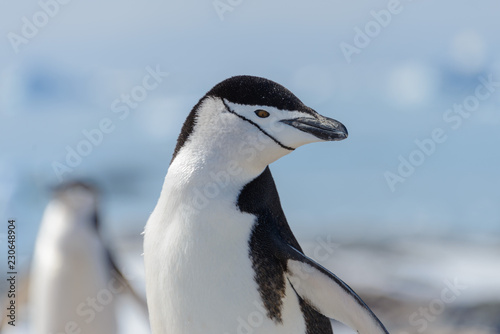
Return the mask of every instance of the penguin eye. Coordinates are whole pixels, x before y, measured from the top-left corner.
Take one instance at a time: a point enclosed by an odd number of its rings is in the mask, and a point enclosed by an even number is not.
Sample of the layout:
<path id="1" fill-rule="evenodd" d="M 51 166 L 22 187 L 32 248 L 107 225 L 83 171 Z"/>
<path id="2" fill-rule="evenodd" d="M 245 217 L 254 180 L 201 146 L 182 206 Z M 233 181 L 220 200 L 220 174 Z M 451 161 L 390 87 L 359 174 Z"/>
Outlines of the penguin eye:
<path id="1" fill-rule="evenodd" d="M 267 110 L 257 109 L 259 110 L 255 110 L 255 114 L 259 117 L 262 118 L 266 118 L 270 116 L 269 112 L 265 111 Z"/>

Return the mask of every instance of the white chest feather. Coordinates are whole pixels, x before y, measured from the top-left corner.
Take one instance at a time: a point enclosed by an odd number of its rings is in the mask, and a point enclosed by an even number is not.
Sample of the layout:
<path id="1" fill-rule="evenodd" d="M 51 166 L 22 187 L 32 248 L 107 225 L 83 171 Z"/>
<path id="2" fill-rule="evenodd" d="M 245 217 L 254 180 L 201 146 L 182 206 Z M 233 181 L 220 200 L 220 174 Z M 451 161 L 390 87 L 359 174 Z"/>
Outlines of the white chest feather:
<path id="1" fill-rule="evenodd" d="M 337 318 L 363 334 L 387 334 L 385 328 L 358 296 L 340 279 L 300 252 L 286 228 L 281 228 L 286 221 L 275 200 L 276 194 L 270 171 L 263 172 L 269 164 L 304 144 L 321 141 L 346 139 L 347 131 L 341 123 L 318 114 L 305 106 L 285 88 L 265 79 L 244 76 L 231 78 L 214 87 L 195 107 L 185 123 L 157 205 L 145 228 L 144 251 L 147 296 L 152 334 L 231 334 L 236 333 L 269 334 L 273 333 L 306 334 L 306 317 L 309 333 L 331 333 L 330 324 L 325 316 Z M 301 296 L 305 311 L 302 315 L 297 293 Z M 251 213 L 267 215 L 258 218 Z"/>
<path id="2" fill-rule="evenodd" d="M 196 212 L 176 214 L 172 211 L 174 219 L 156 219 L 155 214 L 148 223 L 145 238 L 145 259 L 147 279 L 147 294 L 153 333 L 186 333 L 237 333 L 244 320 L 249 326 L 256 327 L 253 333 L 293 333 L 304 326 L 295 295 L 288 285 L 287 298 L 291 303 L 285 303 L 283 319 L 287 319 L 287 313 L 294 314 L 296 321 L 282 325 L 277 325 L 267 318 L 254 278 L 255 274 L 249 256 L 248 242 L 255 217 L 236 211 L 235 205 L 228 202 L 210 204 L 206 209 Z"/>
<path id="3" fill-rule="evenodd" d="M 241 188 L 254 177 L 242 171 L 230 178 L 224 178 L 223 173 L 219 173 L 219 178 L 201 168 L 187 171 L 189 155 L 182 151 L 172 163 L 166 178 L 160 199 L 146 226 L 144 248 L 147 296 L 153 334 L 185 334 L 212 333 L 229 334 L 243 332 L 266 333 L 305 333 L 305 325 L 296 296 L 288 282 L 282 310 L 284 322 L 277 324 L 267 317 L 254 277 L 255 273 L 250 259 L 248 242 L 257 217 L 239 211 L 236 201 Z M 227 167 L 220 166 L 215 170 L 228 171 Z"/>
<path id="4" fill-rule="evenodd" d="M 113 302 L 108 298 L 109 294 L 105 293 L 111 280 L 110 271 L 103 246 L 88 222 L 75 221 L 80 218 L 73 215 L 57 202 L 52 202 L 45 213 L 37 240 L 31 274 L 30 298 L 32 307 L 32 325 L 36 333 L 62 333 L 67 332 L 69 327 L 82 333 L 116 333 L 115 312 Z"/>

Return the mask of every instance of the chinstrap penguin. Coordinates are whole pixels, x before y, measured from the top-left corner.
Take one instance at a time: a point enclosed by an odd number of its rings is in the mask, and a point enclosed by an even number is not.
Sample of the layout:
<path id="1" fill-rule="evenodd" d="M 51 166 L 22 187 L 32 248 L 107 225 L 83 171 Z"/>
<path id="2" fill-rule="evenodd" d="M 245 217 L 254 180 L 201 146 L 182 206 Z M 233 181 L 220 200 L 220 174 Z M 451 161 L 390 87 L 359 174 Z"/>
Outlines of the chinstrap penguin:
<path id="1" fill-rule="evenodd" d="M 110 251 L 101 239 L 97 188 L 88 182 L 70 181 L 57 187 L 54 192 L 54 196 L 45 210 L 37 237 L 29 280 L 30 290 L 29 298 L 31 319 L 30 327 L 33 333 L 46 334 L 52 333 L 111 334 L 118 332 L 116 313 L 116 299 L 118 295 L 126 292 L 131 293 L 136 302 L 147 312 L 145 301 L 134 291 L 116 265 Z"/>
<path id="2" fill-rule="evenodd" d="M 270 80 L 251 76 L 237 76 L 222 81 L 205 94 L 194 107 L 182 127 L 158 202 L 145 227 L 144 246 L 147 297 L 152 334 L 179 334 L 288 333 L 306 334 L 333 333 L 329 318 L 339 320 L 362 334 L 388 333 L 386 329 L 364 302 L 343 281 L 311 259 L 304 255 L 287 222 L 268 165 L 302 145 L 314 142 L 344 140 L 348 134 L 346 128 L 338 121 L 323 116 L 306 106 L 286 88 Z"/>

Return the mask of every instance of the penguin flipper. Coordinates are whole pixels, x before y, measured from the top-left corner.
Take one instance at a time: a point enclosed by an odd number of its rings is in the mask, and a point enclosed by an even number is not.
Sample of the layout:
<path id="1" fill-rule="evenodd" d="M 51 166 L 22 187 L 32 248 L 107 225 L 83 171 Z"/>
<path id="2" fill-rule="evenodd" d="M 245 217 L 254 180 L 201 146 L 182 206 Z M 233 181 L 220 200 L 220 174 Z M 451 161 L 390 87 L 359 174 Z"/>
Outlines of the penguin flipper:
<path id="1" fill-rule="evenodd" d="M 123 284 L 130 294 L 133 299 L 143 312 L 146 318 L 149 319 L 148 309 L 146 300 L 138 294 L 136 290 L 132 287 L 128 279 L 124 275 L 116 263 L 113 256 L 112 257 L 111 251 L 107 248 L 105 248 L 107 258 L 113 275 L 117 280 Z"/>
<path id="2" fill-rule="evenodd" d="M 100 218 L 97 212 L 95 212 L 93 217 L 93 221 L 95 229 L 96 230 L 104 248 L 105 255 L 112 274 L 118 281 L 122 283 L 130 294 L 133 299 L 139 306 L 145 315 L 146 319 L 149 319 L 148 307 L 145 298 L 141 297 L 131 285 L 130 283 L 119 268 L 111 251 L 106 245 L 103 241 L 102 236 L 100 232 L 100 227 L 101 225 Z"/>
<path id="3" fill-rule="evenodd" d="M 287 266 L 286 275 L 296 292 L 303 300 L 317 311 L 325 316 L 339 321 L 354 329 L 361 334 L 389 334 L 384 326 L 370 309 L 350 287 L 335 275 L 305 255 L 295 248 L 289 245 L 282 244 L 281 251 L 286 259 Z"/>

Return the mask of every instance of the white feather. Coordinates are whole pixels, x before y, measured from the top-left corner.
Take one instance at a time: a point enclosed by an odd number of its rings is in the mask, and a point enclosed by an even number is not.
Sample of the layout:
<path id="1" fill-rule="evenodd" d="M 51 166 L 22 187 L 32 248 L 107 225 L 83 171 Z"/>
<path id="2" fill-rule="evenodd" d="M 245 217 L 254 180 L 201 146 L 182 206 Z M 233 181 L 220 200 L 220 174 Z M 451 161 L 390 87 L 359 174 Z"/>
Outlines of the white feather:
<path id="1" fill-rule="evenodd" d="M 116 333 L 115 309 L 113 302 L 104 305 L 99 302 L 98 297 L 107 302 L 102 291 L 108 288 L 108 284 L 112 283 L 105 250 L 97 235 L 90 219 L 94 206 L 93 199 L 86 194 L 71 194 L 68 198 L 59 198 L 50 202 L 44 214 L 37 239 L 32 267 L 30 275 L 31 326 L 36 334 L 78 332 L 82 334 L 109 334 Z M 97 306 L 95 309 L 88 303 L 94 299 Z M 95 317 L 90 321 L 92 312 Z"/>
<path id="2" fill-rule="evenodd" d="M 277 323 L 267 317 L 254 278 L 255 273 L 249 257 L 248 243 L 252 228 L 255 223 L 255 216 L 240 212 L 236 205 L 237 197 L 243 186 L 261 173 L 268 164 L 289 152 L 278 145 L 266 136 L 260 136 L 261 132 L 254 126 L 231 113 L 225 112 L 222 100 L 209 98 L 203 103 L 194 131 L 169 168 L 159 201 L 148 222 L 145 231 L 144 249 L 147 296 L 153 334 L 167 333 L 172 334 L 241 333 L 249 332 L 256 333 L 305 333 L 305 325 L 297 297 L 288 282 L 282 310 L 283 324 Z"/>

